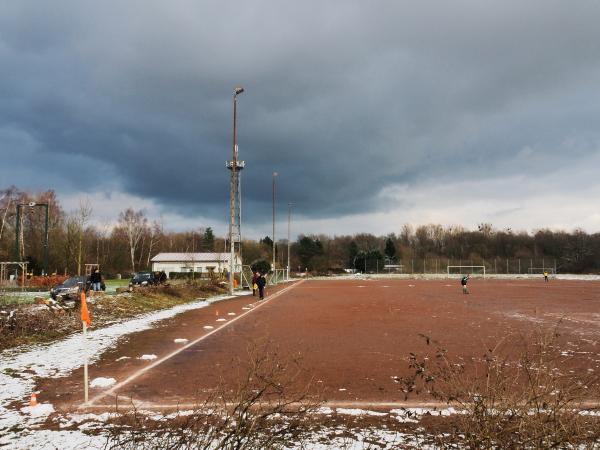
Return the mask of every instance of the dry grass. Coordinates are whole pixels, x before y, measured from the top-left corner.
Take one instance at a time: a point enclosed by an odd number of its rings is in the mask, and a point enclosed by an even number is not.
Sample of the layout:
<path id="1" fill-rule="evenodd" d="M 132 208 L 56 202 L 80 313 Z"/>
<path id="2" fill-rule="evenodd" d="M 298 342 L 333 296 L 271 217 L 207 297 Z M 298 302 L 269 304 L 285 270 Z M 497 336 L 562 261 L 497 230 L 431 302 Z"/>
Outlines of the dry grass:
<path id="1" fill-rule="evenodd" d="M 140 289 L 134 292 L 114 295 L 101 294 L 91 297 L 88 305 L 93 322 L 93 327 L 97 328 L 145 313 L 170 308 L 174 306 L 225 292 L 221 287 L 208 283 L 184 283 L 176 286 L 165 286 Z M 10 310 L 15 312 L 9 319 L 8 315 L 0 315 L 0 350 L 14 347 L 18 345 L 49 342 L 81 330 L 80 312 L 78 307 L 71 309 L 51 309 L 43 305 L 34 305 L 20 306 L 14 305 Z"/>
<path id="2" fill-rule="evenodd" d="M 590 401 L 600 402 L 600 383 L 597 375 L 588 372 L 584 366 L 572 373 L 565 371 L 564 357 L 557 342 L 559 335 L 556 329 L 550 332 L 536 331 L 527 336 L 509 336 L 494 348 L 487 350 L 481 359 L 468 362 L 458 362 L 451 360 L 446 351 L 439 346 L 432 355 L 410 355 L 410 365 L 414 374 L 402 380 L 406 399 L 415 393 L 427 393 L 436 399 L 456 408 L 460 413 L 452 418 L 452 424 L 446 434 L 437 435 L 435 445 L 441 448 L 496 448 L 501 449 L 600 448 L 600 417 L 582 415 L 579 411 L 590 406 Z"/>

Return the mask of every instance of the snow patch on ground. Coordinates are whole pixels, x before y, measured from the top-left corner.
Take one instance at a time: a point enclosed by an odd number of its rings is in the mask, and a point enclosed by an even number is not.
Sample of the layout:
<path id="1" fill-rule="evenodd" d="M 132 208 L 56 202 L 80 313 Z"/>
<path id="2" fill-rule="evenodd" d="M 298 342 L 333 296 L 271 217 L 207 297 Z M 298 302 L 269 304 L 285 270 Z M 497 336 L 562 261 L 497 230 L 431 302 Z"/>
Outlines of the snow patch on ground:
<path id="1" fill-rule="evenodd" d="M 218 322 L 223 322 L 227 320 L 224 318 L 219 318 L 215 320 Z"/>
<path id="2" fill-rule="evenodd" d="M 388 413 L 379 412 L 360 409 L 354 408 L 336 408 L 336 413 L 345 415 L 358 416 L 387 416 Z"/>
<path id="3" fill-rule="evenodd" d="M 19 450 L 24 449 L 49 450 L 62 449 L 60 450 L 82 449 L 99 450 L 105 448 L 106 441 L 106 437 L 102 436 L 91 436 L 79 431 L 64 431 L 36 430 L 28 434 L 20 436 L 10 435 L 5 435 L 0 437 L 0 447 L 6 445 L 12 449 Z"/>
<path id="4" fill-rule="evenodd" d="M 188 339 L 184 338 L 176 338 L 175 340 L 174 338 L 174 343 L 187 343 L 188 341 Z"/>
<path id="5" fill-rule="evenodd" d="M 153 354 L 145 354 L 141 356 L 137 359 L 144 360 L 152 360 L 157 359 L 157 355 Z"/>
<path id="6" fill-rule="evenodd" d="M 115 360 L 117 362 L 124 360 L 131 359 L 131 357 L 127 356 L 122 356 Z"/>
<path id="7" fill-rule="evenodd" d="M 28 406 L 20 409 L 22 413 L 28 414 L 32 417 L 36 418 L 45 417 L 49 415 L 54 412 L 54 408 L 52 404 L 39 404 L 36 406 Z"/>
<path id="8" fill-rule="evenodd" d="M 202 328 L 209 330 L 214 329 L 214 327 L 209 325 L 205 326 Z"/>
<path id="9" fill-rule="evenodd" d="M 90 384 L 91 389 L 92 388 L 103 388 L 111 386 L 115 384 L 116 380 L 113 378 L 98 377 L 98 378 L 93 379 Z"/>
<path id="10" fill-rule="evenodd" d="M 452 407 L 439 409 L 435 408 L 404 408 L 394 409 L 390 410 L 390 414 L 396 414 L 399 421 L 403 418 L 410 419 L 420 419 L 423 415 L 442 416 L 449 416 L 457 414 L 461 414 L 461 412 Z M 409 421 L 419 421 L 417 420 L 406 420 Z"/>

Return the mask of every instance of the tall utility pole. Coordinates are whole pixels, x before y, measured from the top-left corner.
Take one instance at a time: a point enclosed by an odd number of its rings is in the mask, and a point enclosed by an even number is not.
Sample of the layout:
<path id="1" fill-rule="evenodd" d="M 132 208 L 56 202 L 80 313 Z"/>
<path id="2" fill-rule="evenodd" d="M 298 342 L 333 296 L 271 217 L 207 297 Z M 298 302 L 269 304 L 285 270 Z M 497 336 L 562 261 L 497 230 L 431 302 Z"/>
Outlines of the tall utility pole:
<path id="1" fill-rule="evenodd" d="M 275 190 L 276 185 L 275 183 L 275 179 L 278 175 L 278 172 L 273 172 L 272 185 L 272 223 L 273 235 L 272 233 L 273 238 L 272 249 L 273 254 L 272 259 L 272 265 L 273 271 L 275 271 L 276 253 L 276 248 L 275 225 L 275 197 L 276 199 Z"/>
<path id="2" fill-rule="evenodd" d="M 240 232 L 240 224 L 236 220 L 239 216 L 235 213 L 238 209 L 236 206 L 236 193 L 238 186 L 238 171 L 242 170 L 244 166 L 244 161 L 238 161 L 238 151 L 236 139 L 237 96 L 245 91 L 241 86 L 234 89 L 233 102 L 233 138 L 232 161 L 226 162 L 226 166 L 231 172 L 231 187 L 230 210 L 229 242 L 230 246 L 229 290 L 230 296 L 234 293 L 234 276 L 235 266 L 234 262 L 235 254 L 235 242 L 238 241 L 241 245 Z"/>
<path id="3" fill-rule="evenodd" d="M 291 235 L 291 215 L 292 203 L 288 203 L 288 225 L 287 254 L 287 279 L 289 282 L 290 276 L 290 253 L 291 243 L 290 239 Z"/>

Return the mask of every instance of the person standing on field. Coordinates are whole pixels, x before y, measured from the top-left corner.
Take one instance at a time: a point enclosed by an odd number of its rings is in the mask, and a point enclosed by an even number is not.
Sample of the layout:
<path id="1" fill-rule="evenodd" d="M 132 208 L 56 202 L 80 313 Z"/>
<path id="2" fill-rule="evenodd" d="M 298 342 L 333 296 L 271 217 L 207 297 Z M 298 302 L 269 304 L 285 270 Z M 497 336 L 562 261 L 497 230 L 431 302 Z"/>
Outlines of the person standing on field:
<path id="1" fill-rule="evenodd" d="M 260 274 L 257 280 L 257 285 L 259 293 L 259 296 L 260 300 L 264 299 L 264 289 L 266 285 L 266 280 L 263 274 Z"/>
<path id="2" fill-rule="evenodd" d="M 543 272 L 545 282 L 548 282 L 549 281 L 548 276 L 548 271 L 544 271 L 544 274 Z"/>
<path id="3" fill-rule="evenodd" d="M 470 275 L 466 275 L 461 278 L 461 283 L 463 290 L 463 294 L 469 294 L 469 292 L 467 286 L 468 281 L 470 277 L 468 276 Z"/>

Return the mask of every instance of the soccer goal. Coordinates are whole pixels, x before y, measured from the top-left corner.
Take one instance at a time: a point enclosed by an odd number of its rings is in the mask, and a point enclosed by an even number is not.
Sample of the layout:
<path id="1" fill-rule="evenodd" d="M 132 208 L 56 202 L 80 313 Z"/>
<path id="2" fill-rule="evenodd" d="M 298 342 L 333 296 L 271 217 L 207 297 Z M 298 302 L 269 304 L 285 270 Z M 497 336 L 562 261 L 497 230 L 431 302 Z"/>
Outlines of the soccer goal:
<path id="1" fill-rule="evenodd" d="M 485 266 L 481 265 L 482 266 L 475 266 L 453 265 L 447 265 L 447 274 L 449 278 L 452 275 L 459 275 L 468 274 L 472 276 L 476 276 L 480 275 L 485 279 L 486 271 Z"/>
<path id="2" fill-rule="evenodd" d="M 543 275 L 546 271 L 551 278 L 555 278 L 556 274 L 555 268 L 551 267 L 545 267 L 547 268 L 541 267 L 529 267 L 528 270 L 528 274 L 531 275 Z"/>

